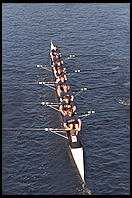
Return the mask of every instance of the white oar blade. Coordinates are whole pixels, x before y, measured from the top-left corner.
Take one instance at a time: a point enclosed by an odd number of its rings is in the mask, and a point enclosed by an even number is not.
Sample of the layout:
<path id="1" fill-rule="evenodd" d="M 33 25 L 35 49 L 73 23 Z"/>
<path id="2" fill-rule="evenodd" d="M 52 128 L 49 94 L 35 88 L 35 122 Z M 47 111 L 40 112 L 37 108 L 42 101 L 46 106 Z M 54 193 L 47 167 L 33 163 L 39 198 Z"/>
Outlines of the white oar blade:
<path id="1" fill-rule="evenodd" d="M 84 183 L 85 183 L 84 176 L 84 159 L 83 152 L 83 148 L 70 148 L 71 150 L 72 155 L 76 165 L 78 169 L 80 175 Z"/>

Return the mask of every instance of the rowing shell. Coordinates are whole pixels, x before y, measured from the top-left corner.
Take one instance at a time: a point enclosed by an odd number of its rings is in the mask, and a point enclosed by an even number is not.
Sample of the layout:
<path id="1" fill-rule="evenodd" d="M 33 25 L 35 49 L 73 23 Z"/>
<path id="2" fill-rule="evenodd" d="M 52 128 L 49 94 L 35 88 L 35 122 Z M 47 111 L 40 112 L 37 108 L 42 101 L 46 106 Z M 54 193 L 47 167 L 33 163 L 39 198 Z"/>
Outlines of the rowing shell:
<path id="1" fill-rule="evenodd" d="M 84 174 L 84 158 L 83 147 L 78 138 L 77 142 L 73 140 L 73 142 L 70 137 L 70 136 L 67 135 L 67 132 L 66 134 L 68 138 L 69 146 L 72 156 L 72 157 L 74 161 L 80 176 L 83 182 L 84 183 L 85 183 Z M 51 40 L 51 51 L 54 47 L 54 46 Z"/>

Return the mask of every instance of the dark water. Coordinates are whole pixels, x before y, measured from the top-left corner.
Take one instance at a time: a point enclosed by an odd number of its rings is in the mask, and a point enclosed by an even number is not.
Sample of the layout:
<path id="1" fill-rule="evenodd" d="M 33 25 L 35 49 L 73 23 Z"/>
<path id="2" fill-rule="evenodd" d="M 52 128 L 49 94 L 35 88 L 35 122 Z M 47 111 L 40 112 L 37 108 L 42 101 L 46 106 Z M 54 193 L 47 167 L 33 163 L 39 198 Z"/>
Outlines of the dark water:
<path id="1" fill-rule="evenodd" d="M 71 59 L 65 58 L 65 65 L 67 70 L 78 69 L 90 69 L 93 70 L 86 73 L 72 73 L 68 75 L 72 89 L 110 85 L 111 87 L 92 89 L 83 92 L 76 96 L 78 111 L 83 112 L 90 110 L 96 110 L 96 113 L 88 117 L 83 117 L 82 136 L 84 141 L 85 161 L 85 172 L 86 188 L 90 189 L 93 195 L 128 195 L 130 192 L 130 138 L 129 104 L 130 96 L 129 90 L 130 82 L 130 62 L 129 58 L 130 54 L 130 5 L 125 3 L 121 4 L 111 3 L 98 4 L 58 3 L 15 3 L 7 4 L 2 4 L 2 76 L 3 86 L 2 93 L 3 103 L 17 102 L 22 102 L 26 101 L 31 102 L 47 101 L 54 102 L 56 98 L 54 91 L 47 87 L 39 85 L 19 85 L 16 83 L 44 81 L 51 81 L 52 77 L 51 73 L 35 66 L 38 64 L 49 64 L 49 59 L 48 55 L 50 47 L 50 39 L 58 45 L 63 55 L 76 54 L 105 54 L 105 56 L 80 56 Z M 66 140 L 49 132 L 16 130 L 18 131 L 3 130 L 2 141 L 3 164 L 2 173 L 2 189 L 4 195 L 61 195 L 80 194 L 81 190 L 81 182 L 73 162 L 70 156 Z M 2 121 L 3 127 L 14 128 L 21 127 L 25 128 L 48 127 L 61 127 L 60 122 L 61 117 L 59 113 L 52 109 L 35 104 L 28 105 L 20 104 L 3 104 L 3 108 Z M 111 86 L 116 83 L 118 86 Z"/>

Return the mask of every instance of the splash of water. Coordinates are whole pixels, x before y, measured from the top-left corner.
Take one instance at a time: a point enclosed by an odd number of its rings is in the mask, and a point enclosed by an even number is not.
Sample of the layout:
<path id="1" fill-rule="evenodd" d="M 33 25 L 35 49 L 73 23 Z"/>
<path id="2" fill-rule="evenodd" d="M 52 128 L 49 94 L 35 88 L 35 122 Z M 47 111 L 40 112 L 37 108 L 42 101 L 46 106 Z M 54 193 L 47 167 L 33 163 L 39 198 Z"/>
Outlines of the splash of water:
<path id="1" fill-rule="evenodd" d="M 76 190 L 75 194 L 78 195 L 91 195 L 91 190 L 86 186 L 87 185 L 83 183 L 81 186 L 76 188 Z"/>
<path id="2" fill-rule="evenodd" d="M 129 106 L 130 104 L 130 99 L 124 100 L 126 99 L 116 98 L 115 99 L 118 103 L 122 105 Z"/>

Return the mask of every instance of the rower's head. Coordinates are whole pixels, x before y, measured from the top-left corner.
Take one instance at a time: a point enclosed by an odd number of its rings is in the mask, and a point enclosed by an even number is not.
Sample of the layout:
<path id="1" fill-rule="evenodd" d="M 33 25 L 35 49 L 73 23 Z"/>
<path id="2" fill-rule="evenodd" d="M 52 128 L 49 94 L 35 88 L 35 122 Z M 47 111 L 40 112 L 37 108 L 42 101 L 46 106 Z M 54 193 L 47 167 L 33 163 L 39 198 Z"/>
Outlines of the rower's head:
<path id="1" fill-rule="evenodd" d="M 67 92 L 69 89 L 69 85 L 65 84 L 63 87 L 64 92 Z"/>
<path id="2" fill-rule="evenodd" d="M 58 64 L 56 65 L 61 66 L 61 61 L 59 60 L 55 62 Z"/>
<path id="3" fill-rule="evenodd" d="M 73 110 L 72 109 L 68 109 L 67 112 L 67 114 L 71 117 L 73 113 Z"/>
<path id="4" fill-rule="evenodd" d="M 61 82 L 65 82 L 65 77 L 63 76 L 60 77 Z"/>
<path id="5" fill-rule="evenodd" d="M 58 68 L 58 70 L 57 70 L 59 74 L 62 72 L 62 68 L 60 68 L 62 67 Z"/>

